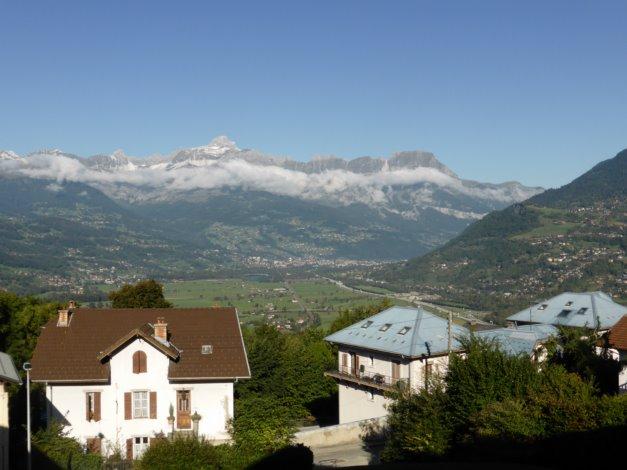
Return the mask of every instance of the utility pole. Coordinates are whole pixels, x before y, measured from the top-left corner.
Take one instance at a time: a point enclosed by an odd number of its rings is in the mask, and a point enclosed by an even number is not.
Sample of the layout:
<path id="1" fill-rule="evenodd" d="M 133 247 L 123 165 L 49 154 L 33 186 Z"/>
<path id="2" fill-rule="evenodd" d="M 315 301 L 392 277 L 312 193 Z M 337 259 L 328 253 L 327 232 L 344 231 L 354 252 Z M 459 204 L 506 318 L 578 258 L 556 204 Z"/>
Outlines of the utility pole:
<path id="1" fill-rule="evenodd" d="M 26 382 L 27 387 L 26 391 L 27 415 L 27 470 L 31 470 L 32 466 L 31 439 L 31 417 L 30 394 L 30 375 L 31 365 L 28 361 L 23 364 L 23 368 L 26 372 L 27 377 Z"/>
<path id="2" fill-rule="evenodd" d="M 448 349 L 449 355 L 452 351 L 452 312 L 449 311 L 448 316 Z"/>

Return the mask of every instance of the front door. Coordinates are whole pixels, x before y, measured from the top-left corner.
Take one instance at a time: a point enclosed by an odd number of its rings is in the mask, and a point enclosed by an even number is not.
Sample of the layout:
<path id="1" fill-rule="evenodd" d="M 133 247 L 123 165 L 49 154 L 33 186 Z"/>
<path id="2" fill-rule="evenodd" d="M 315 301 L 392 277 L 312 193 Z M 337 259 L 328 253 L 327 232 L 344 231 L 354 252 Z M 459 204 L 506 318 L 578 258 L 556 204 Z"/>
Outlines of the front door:
<path id="1" fill-rule="evenodd" d="M 177 427 L 180 429 L 191 429 L 191 416 L 190 411 L 191 409 L 190 392 L 189 390 L 177 390 Z"/>

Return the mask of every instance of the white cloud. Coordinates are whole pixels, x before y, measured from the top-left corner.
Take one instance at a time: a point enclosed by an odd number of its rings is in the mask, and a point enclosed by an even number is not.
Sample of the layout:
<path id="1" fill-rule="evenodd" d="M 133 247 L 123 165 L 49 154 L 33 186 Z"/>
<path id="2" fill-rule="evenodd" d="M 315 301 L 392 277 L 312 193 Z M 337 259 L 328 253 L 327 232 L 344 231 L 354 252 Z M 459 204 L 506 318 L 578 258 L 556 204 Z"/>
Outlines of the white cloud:
<path id="1" fill-rule="evenodd" d="M 270 165 L 258 165 L 239 159 L 215 160 L 204 166 L 166 169 L 164 165 L 140 168 L 123 168 L 112 172 L 93 170 L 79 160 L 59 155 L 34 155 L 23 161 L 0 161 L 0 172 L 17 174 L 34 178 L 53 180 L 60 184 L 65 181 L 80 182 L 104 188 L 119 185 L 128 185 L 164 193 L 201 189 L 237 188 L 265 191 L 276 194 L 315 200 L 332 198 L 340 202 L 361 202 L 375 204 L 382 204 L 387 197 L 383 189 L 390 186 L 409 186 L 419 183 L 430 183 L 449 190 L 475 197 L 507 201 L 512 199 L 512 190 L 497 186 L 481 187 L 464 185 L 462 181 L 432 168 L 424 167 L 380 172 L 369 174 L 360 174 L 342 170 L 333 170 L 320 173 L 307 173 Z M 514 198 L 521 199 L 522 194 L 515 194 Z"/>

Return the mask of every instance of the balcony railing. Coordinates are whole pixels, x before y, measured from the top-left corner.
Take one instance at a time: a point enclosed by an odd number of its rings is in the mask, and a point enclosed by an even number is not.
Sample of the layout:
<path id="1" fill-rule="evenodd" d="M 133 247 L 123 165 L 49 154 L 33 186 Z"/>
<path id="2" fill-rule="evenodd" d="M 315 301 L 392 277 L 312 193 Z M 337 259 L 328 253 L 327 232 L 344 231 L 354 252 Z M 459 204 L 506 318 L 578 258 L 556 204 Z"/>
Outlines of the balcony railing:
<path id="1" fill-rule="evenodd" d="M 391 390 L 396 387 L 397 384 L 407 384 L 408 379 L 389 376 L 376 372 L 361 370 L 355 370 L 350 367 L 339 367 L 338 370 L 331 370 L 326 372 L 325 375 L 344 381 L 347 381 L 368 387 L 374 388 L 380 390 Z"/>

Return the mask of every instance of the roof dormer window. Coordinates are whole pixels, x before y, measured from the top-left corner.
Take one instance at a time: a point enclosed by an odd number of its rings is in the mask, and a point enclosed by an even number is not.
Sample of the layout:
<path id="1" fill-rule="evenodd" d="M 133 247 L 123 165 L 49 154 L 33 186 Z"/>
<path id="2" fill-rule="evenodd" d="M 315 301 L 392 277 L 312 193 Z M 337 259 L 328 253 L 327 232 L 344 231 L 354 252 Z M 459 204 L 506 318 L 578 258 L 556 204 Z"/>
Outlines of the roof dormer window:
<path id="1" fill-rule="evenodd" d="M 369 320 L 367 321 L 361 325 L 361 328 L 367 328 L 371 325 L 372 325 L 373 322 Z"/>
<path id="2" fill-rule="evenodd" d="M 386 331 L 391 327 L 391 324 L 389 323 L 387 323 L 383 325 L 379 328 L 379 331 L 385 332 Z"/>
<path id="3" fill-rule="evenodd" d="M 569 307 L 573 305 L 573 301 L 567 301 L 565 305 L 567 307 Z"/>
<path id="4" fill-rule="evenodd" d="M 412 328 L 408 326 L 404 326 L 398 333 L 400 335 L 404 335 Z"/>
<path id="5" fill-rule="evenodd" d="M 540 310 L 545 310 L 548 306 L 548 304 L 542 304 L 540 305 L 539 305 L 537 309 Z"/>

